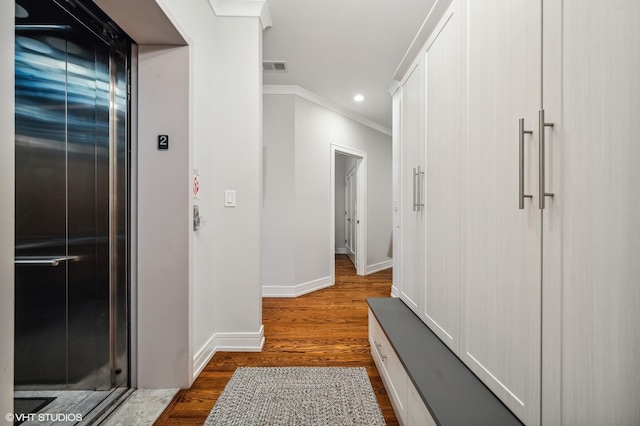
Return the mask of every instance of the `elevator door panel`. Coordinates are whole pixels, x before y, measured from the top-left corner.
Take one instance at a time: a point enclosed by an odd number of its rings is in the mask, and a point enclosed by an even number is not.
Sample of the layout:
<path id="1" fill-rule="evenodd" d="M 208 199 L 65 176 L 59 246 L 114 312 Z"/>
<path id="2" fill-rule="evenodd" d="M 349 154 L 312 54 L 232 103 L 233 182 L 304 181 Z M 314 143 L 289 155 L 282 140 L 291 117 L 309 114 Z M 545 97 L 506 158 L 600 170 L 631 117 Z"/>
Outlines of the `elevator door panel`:
<path id="1" fill-rule="evenodd" d="M 16 122 L 16 271 L 15 375 L 18 383 L 34 383 L 51 384 L 66 383 L 66 262 L 47 261 L 45 259 L 66 258 L 66 69 L 60 66 L 66 62 L 66 52 L 51 47 L 47 41 L 48 33 L 26 33 L 16 32 Z"/>
<path id="2" fill-rule="evenodd" d="M 126 57 L 55 5 L 42 1 L 43 16 L 55 15 L 55 24 L 33 24 L 16 21 L 16 290 L 15 388 L 47 388 L 104 390 L 127 385 L 127 269 L 126 265 L 127 171 L 126 78 Z M 125 372 L 117 380 L 113 371 Z"/>
<path id="3" fill-rule="evenodd" d="M 68 379 L 70 386 L 84 389 L 109 388 L 109 384 L 101 382 L 97 371 L 107 372 L 109 365 L 109 144 L 109 52 L 107 45 L 81 46 L 81 40 L 70 34 L 68 46 L 73 46 L 73 53 L 69 52 L 67 56 L 67 197 L 68 249 L 70 254 L 79 257 L 79 261 L 68 263 Z"/>

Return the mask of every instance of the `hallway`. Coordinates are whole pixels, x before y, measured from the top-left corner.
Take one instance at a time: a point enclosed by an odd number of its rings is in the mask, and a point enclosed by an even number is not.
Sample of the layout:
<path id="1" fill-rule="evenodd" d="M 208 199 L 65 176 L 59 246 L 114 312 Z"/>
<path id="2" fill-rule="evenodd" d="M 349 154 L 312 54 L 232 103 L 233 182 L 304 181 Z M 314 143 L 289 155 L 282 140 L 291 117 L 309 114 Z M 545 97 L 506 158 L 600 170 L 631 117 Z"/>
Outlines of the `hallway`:
<path id="1" fill-rule="evenodd" d="M 370 353 L 368 339 L 366 297 L 389 297 L 391 289 L 391 269 L 367 276 L 356 276 L 354 266 L 345 255 L 336 255 L 336 285 L 298 298 L 263 298 L 263 322 L 265 329 L 265 343 L 262 353 L 216 353 L 190 389 L 180 391 L 155 424 L 160 425 L 202 425 L 236 368 L 242 366 L 338 366 L 343 367 L 362 366 L 366 367 L 384 417 L 389 426 L 398 424 L 381 380 Z"/>

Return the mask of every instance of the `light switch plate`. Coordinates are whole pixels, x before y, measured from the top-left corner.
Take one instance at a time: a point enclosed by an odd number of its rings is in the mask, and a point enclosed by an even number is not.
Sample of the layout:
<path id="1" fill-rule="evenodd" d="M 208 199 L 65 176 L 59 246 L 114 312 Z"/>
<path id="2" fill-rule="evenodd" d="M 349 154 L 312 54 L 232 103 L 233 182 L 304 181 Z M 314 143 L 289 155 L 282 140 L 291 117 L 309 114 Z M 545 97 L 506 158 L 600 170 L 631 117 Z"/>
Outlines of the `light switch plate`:
<path id="1" fill-rule="evenodd" d="M 236 205 L 236 191 L 234 190 L 225 190 L 225 207 L 235 207 Z"/>

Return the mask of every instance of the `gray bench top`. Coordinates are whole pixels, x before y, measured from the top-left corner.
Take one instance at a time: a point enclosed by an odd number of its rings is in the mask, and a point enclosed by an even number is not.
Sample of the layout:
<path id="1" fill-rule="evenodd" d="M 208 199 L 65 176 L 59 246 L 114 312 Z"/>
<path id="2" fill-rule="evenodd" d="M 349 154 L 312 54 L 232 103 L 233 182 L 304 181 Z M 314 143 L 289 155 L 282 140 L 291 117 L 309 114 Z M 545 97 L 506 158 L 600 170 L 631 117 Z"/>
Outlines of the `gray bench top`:
<path id="1" fill-rule="evenodd" d="M 394 349 L 419 394 L 436 422 L 442 426 L 482 426 L 523 425 L 519 420 L 417 316 L 398 298 L 368 298 L 367 303 Z"/>

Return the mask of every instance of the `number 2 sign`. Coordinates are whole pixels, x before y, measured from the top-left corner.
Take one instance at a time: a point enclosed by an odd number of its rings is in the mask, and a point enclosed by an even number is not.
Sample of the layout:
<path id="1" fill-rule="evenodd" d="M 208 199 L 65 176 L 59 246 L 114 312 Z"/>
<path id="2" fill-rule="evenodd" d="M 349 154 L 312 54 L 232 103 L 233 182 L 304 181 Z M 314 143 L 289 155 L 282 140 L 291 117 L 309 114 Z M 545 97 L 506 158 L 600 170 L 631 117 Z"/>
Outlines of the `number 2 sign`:
<path id="1" fill-rule="evenodd" d="M 169 148 L 169 136 L 167 135 L 158 135 L 158 150 L 168 150 Z"/>

